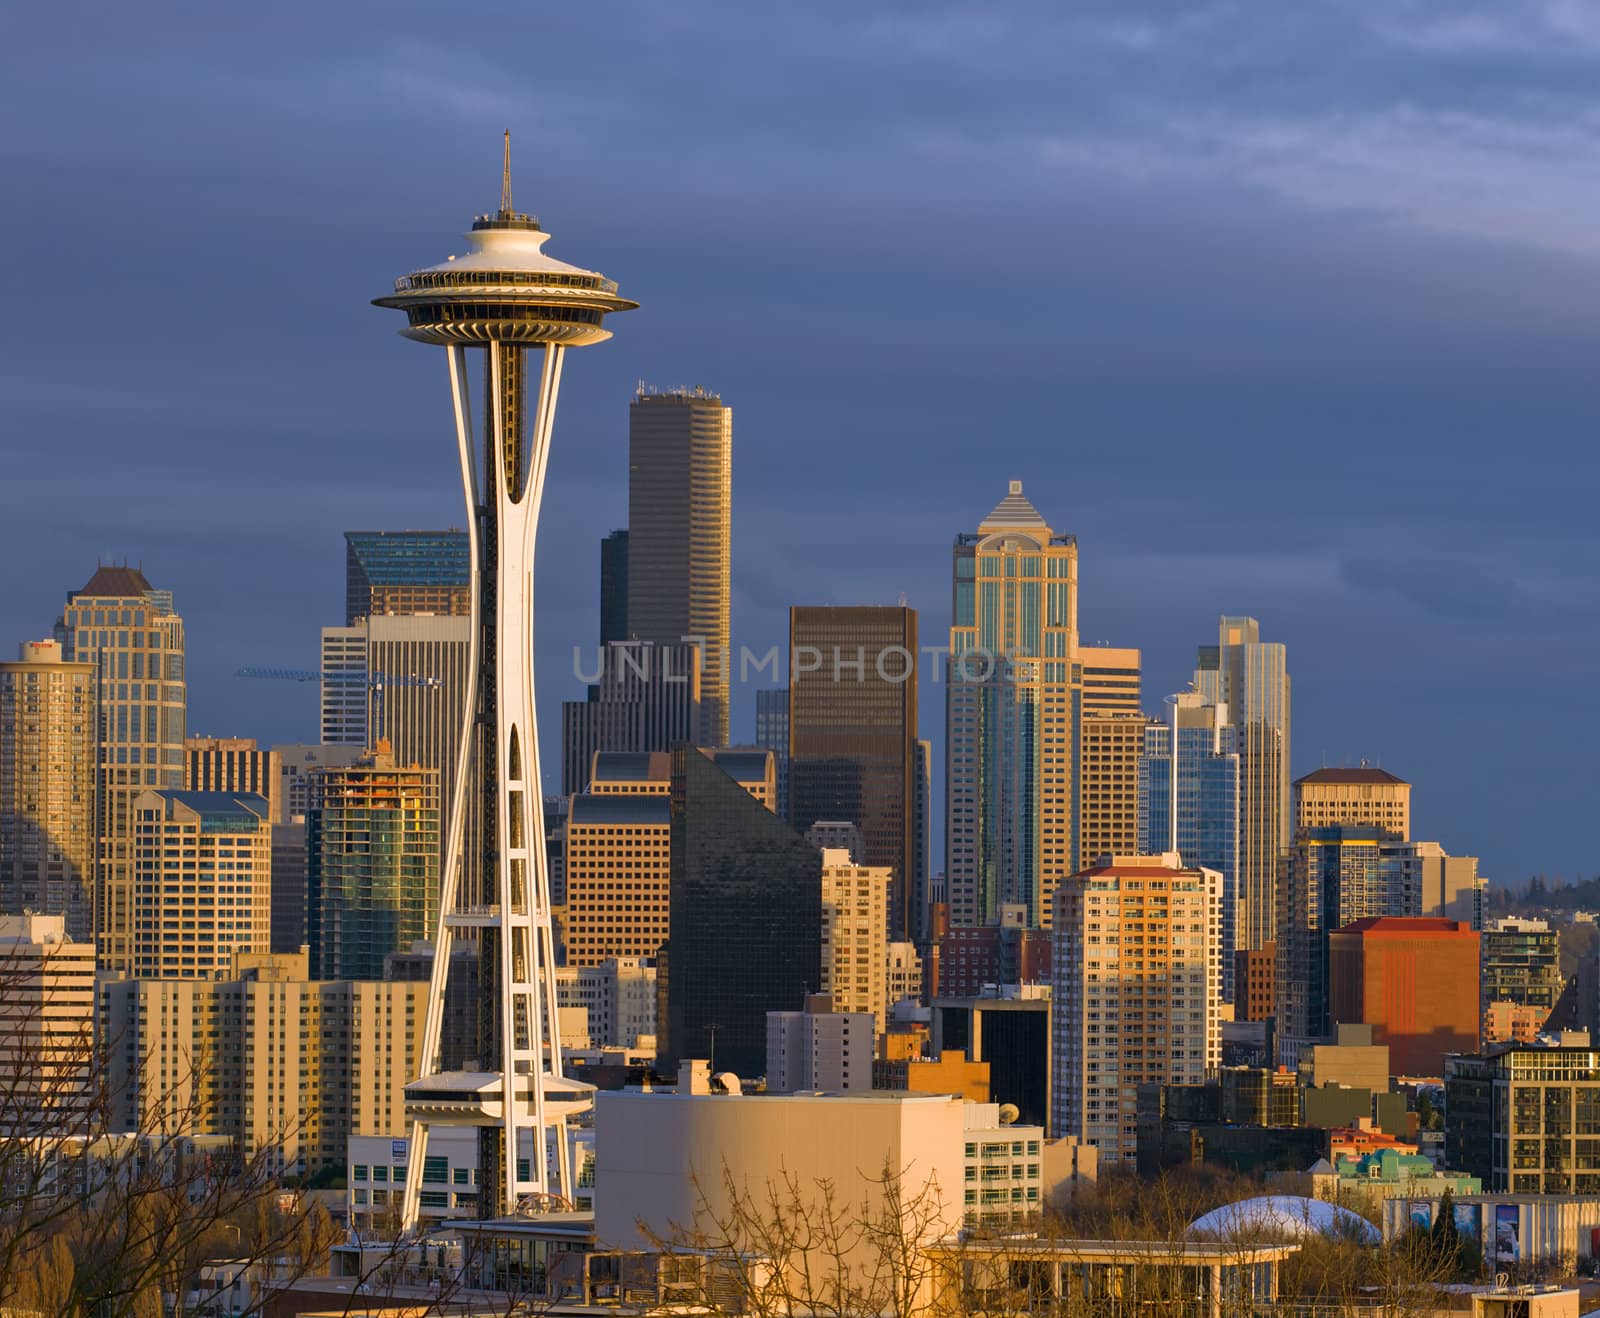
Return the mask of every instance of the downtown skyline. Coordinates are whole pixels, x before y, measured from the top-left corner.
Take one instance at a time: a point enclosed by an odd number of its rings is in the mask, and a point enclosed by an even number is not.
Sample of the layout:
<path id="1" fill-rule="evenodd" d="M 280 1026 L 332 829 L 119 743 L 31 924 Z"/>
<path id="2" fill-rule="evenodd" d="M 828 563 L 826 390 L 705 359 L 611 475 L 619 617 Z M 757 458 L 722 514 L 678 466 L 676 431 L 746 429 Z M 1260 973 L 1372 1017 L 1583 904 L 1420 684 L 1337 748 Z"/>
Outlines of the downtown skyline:
<path id="1" fill-rule="evenodd" d="M 148 334 L 87 330 L 101 365 L 90 379 L 68 368 L 56 312 L 10 330 L 0 406 L 11 442 L 0 574 L 0 643 L 41 639 L 99 559 L 133 562 L 174 598 L 189 631 L 190 731 L 294 742 L 315 736 L 313 691 L 233 680 L 242 664 L 314 665 L 318 627 L 338 619 L 344 530 L 457 525 L 442 371 L 415 363 L 364 302 L 371 288 L 457 224 L 461 197 L 492 205 L 496 138 L 507 122 L 527 148 L 518 196 L 645 302 L 626 339 L 601 361 L 574 360 L 542 532 L 539 651 L 541 744 L 554 749 L 575 645 L 592 649 L 598 605 L 598 540 L 626 520 L 626 408 L 635 379 L 716 387 L 733 407 L 733 643 L 765 652 L 794 604 L 910 603 L 932 639 L 948 630 L 948 545 L 1020 478 L 1048 520 L 1080 539 L 1082 636 L 1142 649 L 1147 712 L 1182 686 L 1219 614 L 1249 614 L 1286 647 L 1295 682 L 1294 774 L 1367 756 L 1416 783 L 1416 833 L 1480 858 L 1492 882 L 1592 871 L 1582 820 L 1593 719 L 1581 688 L 1596 625 L 1584 489 L 1595 486 L 1592 388 L 1594 248 L 1576 223 L 1586 194 L 1556 194 L 1563 231 L 1472 203 L 1471 182 L 1494 140 L 1444 140 L 1472 94 L 1443 75 L 1491 59 L 1508 83 L 1563 62 L 1539 43 L 1437 32 L 1432 46 L 1386 39 L 1378 29 L 1341 67 L 1402 95 L 1401 69 L 1425 73 L 1417 119 L 1391 115 L 1392 145 L 1439 143 L 1436 209 L 1342 173 L 1317 188 L 1262 174 L 1246 119 L 1204 190 L 1174 167 L 1063 148 L 1050 168 L 1006 178 L 1021 129 L 1067 122 L 1069 108 L 997 88 L 960 134 L 912 93 L 941 68 L 982 72 L 992 43 L 981 31 L 962 57 L 947 30 L 867 31 L 904 104 L 892 128 L 821 119 L 813 131 L 854 151 L 804 153 L 790 180 L 761 172 L 750 133 L 726 115 L 731 155 L 668 148 L 705 113 L 669 97 L 665 124 L 648 123 L 643 37 L 621 39 L 616 56 L 642 87 L 579 133 L 496 70 L 507 90 L 409 109 L 401 59 L 360 107 L 331 87 L 327 62 L 285 73 L 308 95 L 286 116 L 261 84 L 217 85 L 217 71 L 241 67 L 245 33 L 190 34 L 163 58 L 193 76 L 111 126 L 89 107 L 60 106 L 51 130 L 6 152 L 29 185 L 3 224 L 38 259 L 20 276 L 25 297 L 69 251 L 96 250 L 112 297 L 177 299 Z M 1180 30 L 1139 42 L 1084 29 L 1069 49 L 1120 52 L 1138 102 L 1170 105 L 1184 87 L 1173 52 L 1222 39 Z M 1308 136 L 1340 103 L 1326 80 L 1281 110 L 1314 160 L 1336 159 L 1337 135 Z M 1017 307 L 1018 331 L 963 344 L 963 305 L 982 296 Z M 192 119 L 190 98 L 221 96 L 237 139 Z M 68 60 L 85 77 L 108 59 L 115 24 Z M 840 326 L 837 303 L 871 282 L 874 317 Z M 921 730 L 943 764 L 942 699 L 925 700 Z M 731 739 L 752 739 L 754 696 L 735 690 Z M 208 269 L 174 290 L 161 272 L 198 251 Z M 414 152 L 440 169 L 419 198 L 401 160 Z M 805 45 L 783 56 L 795 68 L 828 58 Z M 711 75 L 725 91 L 752 87 L 732 68 Z M 307 143 L 312 111 L 326 116 L 327 142 Z M 731 14 L 723 41 L 760 36 Z M 759 124 L 795 133 L 770 103 Z M 873 180 L 874 158 L 900 167 Z"/>

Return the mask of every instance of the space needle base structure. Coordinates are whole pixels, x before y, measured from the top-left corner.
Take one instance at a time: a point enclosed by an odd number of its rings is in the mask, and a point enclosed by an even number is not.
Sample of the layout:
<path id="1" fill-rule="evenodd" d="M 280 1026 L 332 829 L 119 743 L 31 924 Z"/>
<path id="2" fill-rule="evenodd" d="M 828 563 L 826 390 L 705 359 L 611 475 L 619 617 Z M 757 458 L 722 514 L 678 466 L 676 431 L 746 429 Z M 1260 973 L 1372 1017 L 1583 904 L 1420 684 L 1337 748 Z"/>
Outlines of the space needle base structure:
<path id="1" fill-rule="evenodd" d="M 592 1102 L 592 1088 L 563 1076 L 558 1026 L 553 939 L 534 696 L 533 652 L 535 539 L 565 350 L 606 340 L 605 315 L 637 307 L 602 275 L 552 259 L 542 251 L 550 234 L 512 205 L 508 132 L 499 211 L 473 221 L 467 253 L 395 280 L 394 292 L 373 302 L 406 313 L 405 337 L 446 348 L 469 537 L 472 581 L 469 675 L 447 831 L 437 935 L 417 1079 L 405 1089 L 411 1139 L 400 1226 L 407 1231 L 416 1224 L 430 1126 L 470 1126 L 479 1130 L 479 1207 L 485 1217 L 572 1199 L 573 1180 L 564 1122 Z M 445 990 L 453 943 L 458 934 L 480 940 L 480 1071 L 439 1071 Z M 468 349 L 482 349 L 484 359 L 481 439 L 469 392 Z M 475 849 L 477 866 L 465 865 L 469 845 Z M 466 893 L 466 875 L 480 889 Z"/>

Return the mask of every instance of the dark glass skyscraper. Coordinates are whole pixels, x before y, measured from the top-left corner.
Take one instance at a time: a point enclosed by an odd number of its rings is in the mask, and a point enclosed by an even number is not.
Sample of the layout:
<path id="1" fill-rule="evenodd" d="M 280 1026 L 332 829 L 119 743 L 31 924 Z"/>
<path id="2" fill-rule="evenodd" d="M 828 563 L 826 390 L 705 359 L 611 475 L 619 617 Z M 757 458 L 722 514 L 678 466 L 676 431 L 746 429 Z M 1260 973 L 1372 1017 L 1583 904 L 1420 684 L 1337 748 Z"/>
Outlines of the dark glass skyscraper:
<path id="1" fill-rule="evenodd" d="M 436 614 L 466 616 L 470 610 L 470 544 L 465 530 L 440 531 L 347 531 L 346 626 L 352 625 L 360 618 L 387 615 Z"/>
<path id="2" fill-rule="evenodd" d="M 667 952 L 666 1010 L 659 1048 L 661 1064 L 673 1069 L 682 1058 L 712 1058 L 716 1069 L 751 1076 L 763 1073 L 766 1060 L 766 1011 L 785 1009 L 821 984 L 822 855 L 740 784 L 760 775 L 759 766 L 739 767 L 743 759 L 766 760 L 767 752 L 723 752 L 714 760 L 692 747 L 675 750 L 671 791 L 670 936 Z"/>
<path id="3" fill-rule="evenodd" d="M 917 852 L 917 613 L 904 606 L 793 607 L 790 612 L 789 785 L 790 824 L 801 833 L 820 820 L 847 820 L 860 828 L 865 846 L 856 863 L 891 868 L 889 924 L 890 940 L 905 940 L 915 931 L 912 898 Z"/>
<path id="4" fill-rule="evenodd" d="M 601 541 L 600 573 L 600 643 L 602 647 L 616 641 L 623 641 L 629 638 L 628 615 L 628 579 L 629 533 L 625 528 L 614 531 Z"/>
<path id="5" fill-rule="evenodd" d="M 786 820 L 790 819 L 788 790 L 789 768 L 789 693 L 787 687 L 756 691 L 756 725 L 754 745 L 772 751 L 776 766 L 777 798 L 776 808 L 779 815 Z"/>

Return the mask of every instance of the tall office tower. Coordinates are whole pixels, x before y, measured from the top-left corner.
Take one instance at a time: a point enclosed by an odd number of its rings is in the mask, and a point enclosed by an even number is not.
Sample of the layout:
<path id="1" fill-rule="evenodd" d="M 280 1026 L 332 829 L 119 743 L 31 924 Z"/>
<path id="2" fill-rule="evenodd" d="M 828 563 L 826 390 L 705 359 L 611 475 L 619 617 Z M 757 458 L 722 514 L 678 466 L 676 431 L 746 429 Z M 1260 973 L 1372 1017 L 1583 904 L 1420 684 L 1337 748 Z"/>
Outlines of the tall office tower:
<path id="1" fill-rule="evenodd" d="M 601 540 L 600 569 L 600 644 L 602 648 L 614 642 L 628 640 L 628 560 L 629 532 L 625 529 L 617 529 Z"/>
<path id="2" fill-rule="evenodd" d="M 348 767 L 356 763 L 366 752 L 364 744 L 289 744 L 274 745 L 272 752 L 279 762 L 280 784 L 276 798 L 279 812 L 274 822 L 287 823 L 305 816 L 320 804 L 319 791 L 323 780 L 313 771 L 324 768 Z"/>
<path id="3" fill-rule="evenodd" d="M 1322 768 L 1303 776 L 1293 783 L 1293 825 L 1295 834 L 1307 829 L 1344 825 L 1372 825 L 1404 840 L 1410 837 L 1410 784 L 1389 772 L 1363 764 L 1356 768 Z"/>
<path id="4" fill-rule="evenodd" d="M 917 657 L 919 652 L 916 610 L 901 606 L 817 606 L 790 609 L 789 761 L 789 823 L 802 833 L 818 820 L 849 820 L 860 827 L 865 847 L 857 862 L 890 869 L 892 878 L 888 899 L 891 935 L 906 938 L 913 926 L 913 872 L 916 844 Z"/>
<path id="5" fill-rule="evenodd" d="M 1054 532 L 1023 494 L 1021 481 L 1011 481 L 1007 496 L 985 517 L 976 533 L 957 535 L 953 552 L 953 610 L 947 692 L 946 866 L 951 925 L 970 926 L 994 923 L 1003 904 L 1022 904 L 1033 926 L 1049 922 L 1049 894 L 1057 877 L 1072 872 L 1077 686 L 1072 672 L 1077 652 L 1077 549 L 1075 537 Z"/>
<path id="6" fill-rule="evenodd" d="M 320 744 L 367 747 L 369 710 L 367 632 L 365 620 L 347 626 L 322 628 L 320 640 Z"/>
<path id="7" fill-rule="evenodd" d="M 804 835 L 806 840 L 820 851 L 834 850 L 842 852 L 849 864 L 860 864 L 865 853 L 865 844 L 860 828 L 853 822 L 846 820 L 819 820 L 806 829 Z"/>
<path id="8" fill-rule="evenodd" d="M 1193 689 L 1167 698 L 1171 723 L 1152 721 L 1146 725 L 1144 754 L 1139 765 L 1139 849 L 1145 854 L 1176 850 L 1189 863 L 1221 874 L 1222 1000 L 1237 1003 L 1235 980 L 1238 946 L 1236 932 L 1240 797 L 1240 763 L 1226 707 L 1208 702 Z"/>
<path id="9" fill-rule="evenodd" d="M 381 979 L 385 956 L 431 936 L 439 917 L 440 801 L 438 771 L 419 765 L 401 765 L 385 745 L 351 767 L 321 769 L 321 805 L 308 816 L 307 934 L 313 979 Z"/>
<path id="10" fill-rule="evenodd" d="M 1139 845 L 1138 775 L 1144 744 L 1146 718 L 1140 710 L 1141 655 L 1138 649 L 1086 646 L 1079 650 L 1081 682 L 1077 799 L 1073 817 L 1077 843 L 1075 869 L 1087 868 L 1102 856 L 1135 854 Z"/>
<path id="11" fill-rule="evenodd" d="M 234 738 L 190 737 L 185 740 L 185 776 L 183 786 L 185 791 L 220 792 L 261 796 L 268 801 L 271 821 L 277 822 L 281 816 L 282 766 L 275 751 L 261 750 L 253 738 Z"/>
<path id="12" fill-rule="evenodd" d="M 95 668 L 90 664 L 65 662 L 59 642 L 44 640 L 21 644 L 18 662 L 0 663 L 0 911 L 18 915 L 31 911 L 63 917 L 66 934 L 75 944 L 92 940 L 97 740 Z"/>
<path id="13" fill-rule="evenodd" d="M 1250 617 L 1222 617 L 1217 647 L 1200 647 L 1194 685 L 1205 703 L 1224 706 L 1239 760 L 1239 835 L 1234 926 L 1234 948 L 1258 948 L 1274 939 L 1276 919 L 1276 890 L 1284 853 L 1291 839 L 1291 805 L 1289 782 L 1291 698 L 1284 645 L 1259 641 L 1259 623 Z"/>
<path id="14" fill-rule="evenodd" d="M 0 1130 L 8 1137 L 34 1133 L 61 1136 L 85 1135 L 96 1110 L 92 1081 L 93 1055 L 95 949 L 91 943 L 70 938 L 64 915 L 24 914 L 0 916 Z"/>
<path id="15" fill-rule="evenodd" d="M 115 973 L 133 972 L 135 910 L 132 802 L 145 789 L 182 787 L 186 713 L 185 636 L 182 618 L 174 611 L 171 592 L 154 589 L 138 568 L 100 566 L 82 589 L 70 593 L 56 632 L 66 660 L 94 664 L 98 685 L 99 744 L 95 808 L 97 839 L 94 931 L 100 970 Z"/>
<path id="16" fill-rule="evenodd" d="M 789 693 L 787 687 L 756 691 L 756 721 L 754 745 L 772 751 L 776 766 L 777 788 L 777 813 L 786 820 L 790 820 L 789 803 Z"/>
<path id="17" fill-rule="evenodd" d="M 1329 994 L 1329 934 L 1368 916 L 1417 917 L 1421 910 L 1421 887 L 1414 846 L 1374 827 L 1350 825 L 1304 831 L 1293 842 L 1280 891 L 1275 972 L 1276 1015 L 1280 1061 L 1295 1066 L 1301 1044 L 1333 1034 Z"/>
<path id="18" fill-rule="evenodd" d="M 1119 857 L 1065 880 L 1057 891 L 1052 954 L 1053 1073 L 1051 1128 L 1056 1137 L 1073 1136 L 1098 1147 L 1102 1160 L 1133 1167 L 1137 1148 L 1137 1087 L 1142 1084 L 1200 1084 L 1220 1062 L 1220 874 L 1184 866 L 1175 852 L 1149 856 Z"/>
<path id="19" fill-rule="evenodd" d="M 831 996 L 835 1011 L 871 1014 L 880 1034 L 886 1023 L 888 954 L 887 899 L 893 881 L 888 867 L 853 864 L 848 851 L 822 850 L 821 991 Z"/>
<path id="20" fill-rule="evenodd" d="M 467 617 L 470 610 L 470 545 L 467 533 L 460 530 L 440 531 L 346 531 L 346 624 L 354 624 L 360 619 L 388 615 L 439 615 Z"/>
<path id="21" fill-rule="evenodd" d="M 288 823 L 272 824 L 270 838 L 270 950 L 276 954 L 292 954 L 307 946 L 308 930 L 306 904 L 308 863 L 307 846 L 307 826 L 303 816 Z"/>
<path id="22" fill-rule="evenodd" d="M 1560 966 L 1560 934 L 1544 920 L 1509 917 L 1492 921 L 1481 933 L 1481 973 L 1482 1005 L 1504 1002 L 1532 1008 L 1541 1015 L 1540 1026 L 1549 1018 L 1566 984 Z"/>
<path id="23" fill-rule="evenodd" d="M 600 651 L 598 681 L 590 684 L 585 701 L 562 702 L 562 794 L 571 795 L 587 790 L 589 769 L 595 752 L 667 752 L 677 745 L 703 741 L 705 714 L 699 648 L 692 643 L 672 644 L 627 640 L 610 643 Z"/>
<path id="24" fill-rule="evenodd" d="M 147 789 L 134 799 L 135 914 L 133 974 L 143 978 L 213 978 L 230 966 L 234 952 L 268 953 L 271 940 L 271 808 L 264 797 L 243 793 Z"/>
<path id="25" fill-rule="evenodd" d="M 699 389 L 650 392 L 641 388 L 630 407 L 628 567 L 628 631 L 632 637 L 661 644 L 678 644 L 689 638 L 702 638 L 704 717 L 703 744 L 727 745 L 729 710 L 731 535 L 731 456 L 732 412 L 717 395 Z"/>
<path id="26" fill-rule="evenodd" d="M 711 1057 L 716 1067 L 746 1076 L 761 1074 L 765 1058 L 765 1012 L 783 1009 L 801 994 L 818 990 L 821 979 L 821 854 L 782 821 L 740 781 L 774 780 L 771 753 L 726 752 L 714 759 L 700 751 L 684 748 L 674 752 L 671 803 L 670 939 L 666 958 L 667 1010 L 658 1034 L 658 1057 L 671 1070 L 682 1059 Z"/>
<path id="27" fill-rule="evenodd" d="M 913 928 L 907 935 L 925 949 L 931 937 L 930 910 L 933 898 L 931 860 L 932 795 L 931 742 L 920 738 L 916 744 L 914 762 L 914 785 L 912 882 Z"/>
<path id="28" fill-rule="evenodd" d="M 236 1157 L 263 1160 L 281 1174 L 305 1175 L 344 1165 L 351 1134 L 390 1135 L 404 1127 L 404 1088 L 418 1065 L 428 985 L 414 982 L 325 982 L 309 979 L 305 955 L 240 954 L 224 979 L 111 979 L 99 984 L 99 1015 L 102 1038 L 116 1041 L 105 1053 L 105 1083 L 112 1100 L 108 1128 L 164 1135 L 208 1133 L 234 1136 Z"/>
<path id="29" fill-rule="evenodd" d="M 1331 1016 L 1334 1024 L 1370 1024 L 1373 1044 L 1389 1048 L 1391 1074 L 1401 1077 L 1442 1077 L 1447 1054 L 1472 1054 L 1479 1044 L 1479 934 L 1460 922 L 1438 919 L 1377 917 L 1368 917 L 1331 932 L 1329 942 Z"/>

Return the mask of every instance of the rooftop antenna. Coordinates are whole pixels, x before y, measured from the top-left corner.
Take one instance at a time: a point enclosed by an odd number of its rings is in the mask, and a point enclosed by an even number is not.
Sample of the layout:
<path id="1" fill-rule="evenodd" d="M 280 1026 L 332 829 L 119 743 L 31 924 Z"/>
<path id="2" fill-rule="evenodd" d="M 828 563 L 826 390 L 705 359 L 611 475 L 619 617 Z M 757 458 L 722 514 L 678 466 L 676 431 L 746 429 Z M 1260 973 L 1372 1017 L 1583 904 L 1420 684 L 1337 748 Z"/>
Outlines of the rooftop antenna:
<path id="1" fill-rule="evenodd" d="M 502 192 L 500 212 L 505 215 L 509 215 L 512 211 L 512 196 L 510 150 L 510 134 L 508 128 L 504 134 Z"/>

